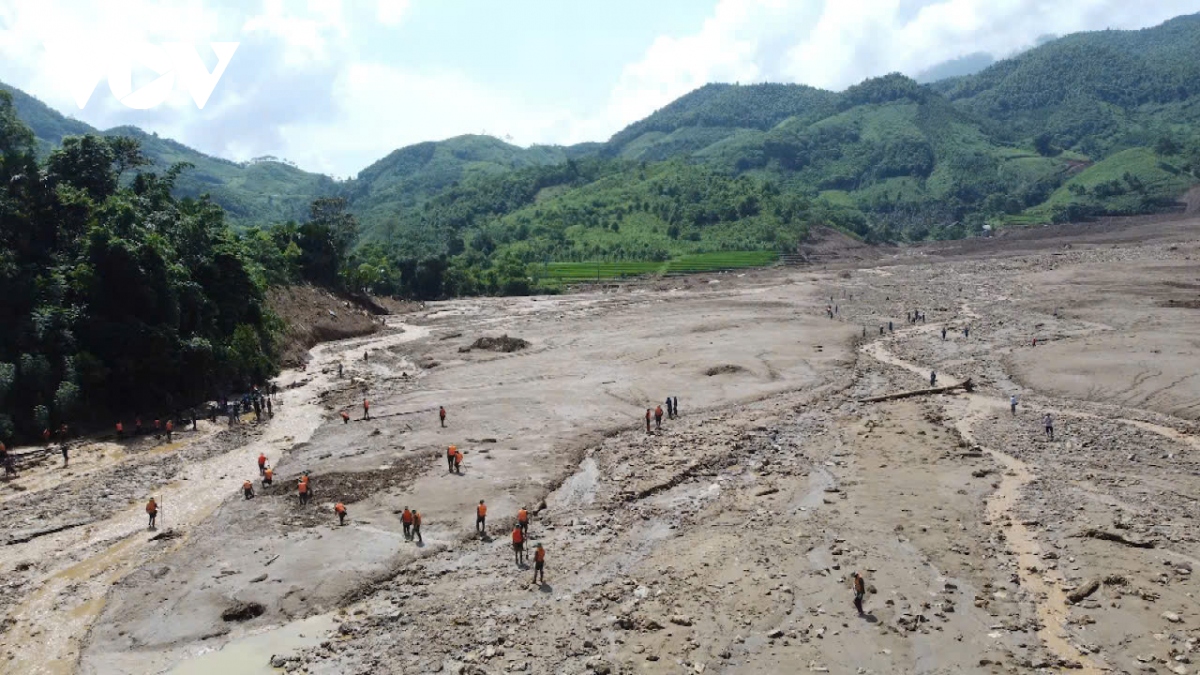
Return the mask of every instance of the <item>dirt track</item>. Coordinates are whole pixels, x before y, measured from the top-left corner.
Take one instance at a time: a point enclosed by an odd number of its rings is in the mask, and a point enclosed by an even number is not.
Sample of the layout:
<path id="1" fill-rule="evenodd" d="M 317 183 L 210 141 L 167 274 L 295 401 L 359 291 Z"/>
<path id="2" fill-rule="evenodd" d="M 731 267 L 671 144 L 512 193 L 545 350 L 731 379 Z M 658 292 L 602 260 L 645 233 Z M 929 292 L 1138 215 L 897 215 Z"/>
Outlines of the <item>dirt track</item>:
<path id="1" fill-rule="evenodd" d="M 299 672 L 1022 672 L 1076 667 L 1085 672 L 1194 672 L 1200 623 L 1195 574 L 1200 503 L 1198 331 L 1195 219 L 1106 225 L 1088 233 L 1046 229 L 1010 239 L 900 250 L 870 266 L 826 271 L 797 268 L 659 282 L 605 294 L 437 303 L 391 322 L 381 335 L 320 346 L 269 424 L 232 431 L 205 428 L 164 451 L 97 446 L 68 477 L 45 465 L 0 488 L 0 514 L 24 533 L 60 522 L 74 527 L 1 548 L 2 672 L 165 672 L 181 661 L 194 672 L 270 672 L 268 661 Z M 507 532 L 520 504 L 535 511 L 530 535 L 548 548 L 546 585 L 531 585 L 532 570 L 515 566 Z M 236 493 L 261 448 L 279 465 L 276 487 L 247 502 Z M 931 369 L 941 384 L 971 377 L 976 391 L 861 404 L 863 397 L 927 386 Z M 139 506 L 150 490 L 165 497 L 164 515 L 184 536 L 150 543 Z M 334 628 L 257 647 L 266 628 L 325 613 Z M 679 396 L 683 416 L 647 435 L 641 416 L 668 395 Z M 517 352 L 459 351 L 480 337 L 506 334 L 531 342 Z M 403 539 L 397 511 L 415 505 L 425 515 L 423 546 Z M 243 623 L 222 621 L 221 612 L 239 600 L 262 603 L 263 615 Z M 847 576 L 856 569 L 867 578 L 866 616 L 854 615 Z M 317 499 L 302 510 L 291 487 L 301 471 L 311 472 Z M 474 504 L 486 498 L 493 540 L 473 537 Z M 443 451 L 453 442 L 467 453 L 462 475 L 447 474 Z M 348 526 L 338 528 L 329 506 L 340 498 L 351 507 Z M 1054 441 L 1040 428 L 1046 411 L 1055 417 Z M 375 420 L 358 422 L 366 395 Z M 449 410 L 448 429 L 437 425 L 438 405 Z M 913 308 L 926 312 L 925 323 L 905 321 Z M 1074 604 L 1066 598 L 1079 588 L 1092 592 Z"/>

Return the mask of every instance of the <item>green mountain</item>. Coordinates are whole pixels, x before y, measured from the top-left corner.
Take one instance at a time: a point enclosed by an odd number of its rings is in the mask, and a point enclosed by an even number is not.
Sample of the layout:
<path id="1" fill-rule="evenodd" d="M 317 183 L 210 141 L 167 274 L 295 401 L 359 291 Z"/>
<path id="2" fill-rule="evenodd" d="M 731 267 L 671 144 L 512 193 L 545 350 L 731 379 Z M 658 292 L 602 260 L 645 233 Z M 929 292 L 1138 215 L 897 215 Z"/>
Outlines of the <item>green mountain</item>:
<path id="1" fill-rule="evenodd" d="M 273 161 L 245 164 L 226 162 L 128 127 L 103 133 L 135 135 L 158 165 L 187 160 L 198 167 L 180 178 L 175 189 L 181 197 L 209 192 L 241 225 L 299 219 L 315 196 L 343 196 L 359 222 L 360 259 L 352 272 L 361 284 L 434 296 L 445 293 L 516 292 L 528 287 L 525 269 L 601 259 L 623 264 L 669 265 L 669 261 L 746 251 L 791 249 L 812 225 L 831 225 L 869 240 L 913 240 L 969 236 L 991 227 L 1169 210 L 1200 175 L 1200 15 L 1193 14 L 1147 30 L 1084 33 L 1048 40 L 1010 59 L 992 63 L 982 54 L 945 64 L 935 72 L 956 75 L 925 85 L 898 73 L 870 79 L 838 93 L 791 84 L 708 84 L 625 128 L 603 143 L 522 148 L 485 136 L 464 136 L 397 149 L 343 184 Z M 43 152 L 88 127 L 53 112 L 30 97 L 17 95 L 17 111 L 34 129 Z"/>
<path id="2" fill-rule="evenodd" d="M 345 186 L 345 192 L 361 222 L 364 241 L 388 241 L 421 234 L 412 232 L 413 214 L 430 198 L 463 180 L 502 174 L 523 168 L 563 163 L 569 158 L 567 149 L 556 146 L 536 146 L 522 148 L 489 136 L 465 135 L 437 142 L 426 142 L 398 149 L 363 170 Z"/>
<path id="3" fill-rule="evenodd" d="M 932 85 L 958 107 L 993 122 L 992 129 L 1007 140 L 1031 139 L 1043 133 L 1058 147 L 1075 149 L 1096 157 L 1136 145 L 1152 145 L 1162 133 L 1192 131 L 1200 116 L 1200 14 L 1178 17 L 1156 27 L 1134 31 L 1108 31 L 1080 33 L 1057 39 L 972 75 Z"/>
<path id="4" fill-rule="evenodd" d="M 149 134 L 136 127 L 126 126 L 100 131 L 82 122 L 64 116 L 35 98 L 0 82 L 0 88 L 11 93 L 16 114 L 34 133 L 37 153 L 43 157 L 60 145 L 65 136 L 90 134 L 133 137 L 139 141 L 143 153 L 156 169 L 163 170 L 178 162 L 189 162 L 195 167 L 179 176 L 175 186 L 175 197 L 195 197 L 207 193 L 224 209 L 233 223 L 244 225 L 304 218 L 313 199 L 334 194 L 339 187 L 330 177 L 304 171 L 281 161 L 266 161 L 239 163 L 207 155 L 172 140 Z"/>

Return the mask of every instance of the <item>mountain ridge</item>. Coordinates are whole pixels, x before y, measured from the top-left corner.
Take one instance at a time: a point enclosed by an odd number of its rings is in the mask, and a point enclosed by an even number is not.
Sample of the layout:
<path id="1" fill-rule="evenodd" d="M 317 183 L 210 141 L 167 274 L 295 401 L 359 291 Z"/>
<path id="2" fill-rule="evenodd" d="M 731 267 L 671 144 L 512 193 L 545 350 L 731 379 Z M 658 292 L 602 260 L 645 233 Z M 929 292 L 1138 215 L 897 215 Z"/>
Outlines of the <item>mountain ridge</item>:
<path id="1" fill-rule="evenodd" d="M 426 242 L 410 250 L 455 255 L 472 249 L 464 242 L 530 204 L 525 185 L 542 185 L 537 198 L 557 205 L 581 187 L 579 173 L 537 170 L 591 158 L 610 164 L 592 174 L 613 180 L 611 171 L 646 171 L 637 163 L 681 162 L 705 166 L 707 173 L 680 180 L 723 183 L 743 178 L 804 200 L 830 223 L 867 237 L 915 239 L 976 234 L 986 226 L 1167 209 L 1174 195 L 1194 183 L 1197 169 L 1191 152 L 1194 124 L 1200 120 L 1200 64 L 1188 56 L 1200 52 L 1200 15 L 1184 15 L 1145 30 L 1077 33 L 1052 40 L 974 72 L 926 84 L 896 73 L 870 78 L 838 93 L 797 84 L 706 84 L 620 130 L 603 143 L 521 148 L 490 136 L 466 135 L 397 148 L 342 183 L 281 162 L 240 163 L 214 157 L 130 126 L 100 132 L 61 115 L 21 91 L 14 94 L 19 114 L 33 127 L 43 152 L 76 132 L 135 136 L 158 168 L 181 160 L 197 165 L 176 183 L 179 196 L 211 195 L 236 224 L 247 225 L 302 219 L 311 200 L 328 196 L 344 197 L 361 222 L 361 242 L 404 246 L 406 240 Z M 690 224 L 667 217 L 641 232 L 666 239 L 668 230 L 687 232 Z M 457 208 L 439 195 L 484 200 L 466 208 L 473 220 L 439 214 Z M 536 207 L 525 224 L 542 233 L 565 232 L 570 226 L 545 222 Z M 515 188 L 520 199 L 483 196 Z M 456 224 L 454 231 L 428 231 L 448 221 Z M 575 257 L 565 243 L 548 250 Z M 625 181 L 627 191 L 644 192 Z M 667 251 L 680 244 L 664 241 Z"/>

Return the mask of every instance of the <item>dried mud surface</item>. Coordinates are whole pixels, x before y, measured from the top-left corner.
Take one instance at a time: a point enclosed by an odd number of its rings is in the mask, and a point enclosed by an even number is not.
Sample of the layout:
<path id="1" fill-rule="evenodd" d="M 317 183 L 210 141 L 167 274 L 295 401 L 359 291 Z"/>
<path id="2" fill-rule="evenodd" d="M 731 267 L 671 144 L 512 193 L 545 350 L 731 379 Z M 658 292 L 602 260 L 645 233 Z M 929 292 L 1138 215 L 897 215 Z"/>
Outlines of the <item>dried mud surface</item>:
<path id="1" fill-rule="evenodd" d="M 1191 306 L 1200 277 L 1195 219 L 1175 218 L 1160 222 L 1105 223 L 1086 233 L 1067 228 L 984 242 L 893 250 L 828 265 L 668 280 L 581 295 L 436 303 L 395 318 L 379 334 L 317 346 L 306 372 L 283 375 L 284 399 L 270 422 L 186 432 L 172 446 L 93 444 L 78 452 L 69 473 L 49 461 L 0 486 L 0 514 L 22 535 L 67 526 L 0 549 L 0 672 L 157 673 L 226 653 L 221 672 L 385 673 L 726 673 L 1195 672 L 1200 625 L 1196 577 L 1200 508 L 1199 314 Z M 323 615 L 334 625 L 279 653 L 237 649 L 262 632 Z M 544 584 L 514 558 L 509 535 L 520 505 L 532 510 L 531 539 L 547 550 Z M 927 387 L 931 370 L 946 384 L 972 378 L 975 390 L 864 404 L 860 398 Z M 152 540 L 139 507 L 150 492 L 162 496 L 165 522 L 182 536 Z M 481 335 L 518 335 L 530 344 L 519 352 L 461 351 Z M 643 412 L 677 395 L 682 415 L 647 433 Z M 425 516 L 421 544 L 405 539 L 398 514 L 407 505 Z M 253 462 L 261 450 L 277 468 L 276 485 L 261 489 Z M 866 579 L 865 614 L 854 611 L 848 577 L 856 570 Z M 294 486 L 301 472 L 312 476 L 314 501 L 301 507 Z M 452 443 L 465 452 L 461 474 L 447 471 L 444 448 Z M 474 507 L 488 503 L 488 536 L 476 536 Z M 348 504 L 347 525 L 337 526 L 333 502 Z M 255 477 L 256 497 L 243 500 L 239 486 Z M 1053 440 L 1042 429 L 1047 412 L 1054 420 Z"/>

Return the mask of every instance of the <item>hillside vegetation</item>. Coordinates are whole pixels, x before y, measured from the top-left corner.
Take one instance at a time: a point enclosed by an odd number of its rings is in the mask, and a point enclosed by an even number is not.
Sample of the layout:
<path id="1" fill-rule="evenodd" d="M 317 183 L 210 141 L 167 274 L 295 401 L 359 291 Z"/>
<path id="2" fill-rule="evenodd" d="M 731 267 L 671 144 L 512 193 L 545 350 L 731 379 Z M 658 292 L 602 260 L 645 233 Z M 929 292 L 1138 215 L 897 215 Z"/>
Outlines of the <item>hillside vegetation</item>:
<path id="1" fill-rule="evenodd" d="M 68 136 L 42 160 L 32 133 L 17 117 L 10 93 L 0 90 L 0 297 L 0 324 L 0 441 L 31 439 L 62 424 L 109 424 L 121 414 L 170 419 L 198 402 L 249 389 L 277 372 L 283 323 L 269 310 L 264 294 L 272 286 L 306 282 L 340 290 L 348 253 L 357 235 L 357 225 L 340 198 L 321 198 L 309 205 L 307 221 L 237 232 L 225 223 L 225 211 L 208 199 L 176 198 L 176 183 L 188 167 L 179 163 L 159 173 L 134 138 L 123 136 Z"/>
<path id="2" fill-rule="evenodd" d="M 176 198 L 208 194 L 252 240 L 281 245 L 300 235 L 310 202 L 335 197 L 356 220 L 357 248 L 335 275 L 355 288 L 423 297 L 480 293 L 520 293 L 556 287 L 552 280 L 572 278 L 572 265 L 620 274 L 687 269 L 686 261 L 716 255 L 725 263 L 768 260 L 763 253 L 793 250 L 812 225 L 829 225 L 867 241 L 906 241 L 973 236 L 994 228 L 1168 210 L 1200 176 L 1200 14 L 1141 31 L 1104 31 L 1063 37 L 987 67 L 979 55 L 944 71 L 973 73 L 923 85 L 898 73 L 870 79 L 838 93 L 792 84 L 708 84 L 629 126 L 603 144 L 521 148 L 487 136 L 465 136 L 400 148 L 341 184 L 276 161 L 245 165 L 219 160 L 128 127 L 103 133 L 134 138 L 158 171 L 181 161 L 195 166 L 174 179 Z M 42 156 L 70 135 L 90 130 L 19 94 L 17 111 L 34 129 Z"/>

